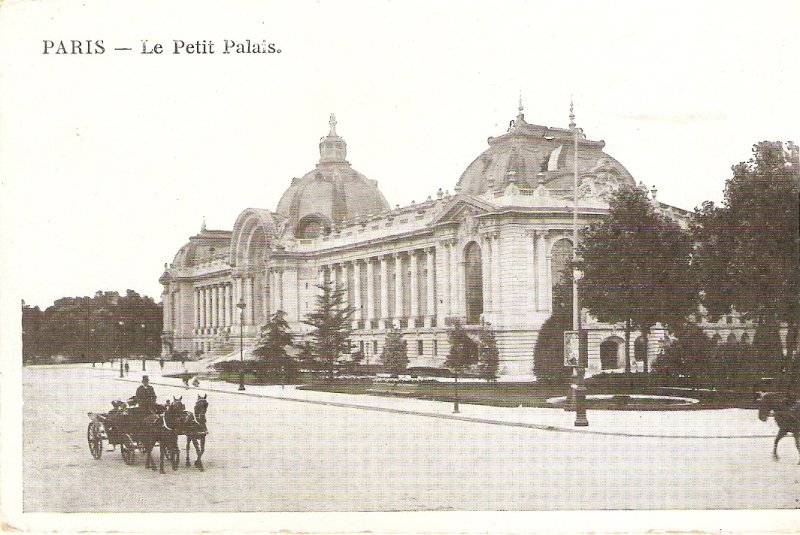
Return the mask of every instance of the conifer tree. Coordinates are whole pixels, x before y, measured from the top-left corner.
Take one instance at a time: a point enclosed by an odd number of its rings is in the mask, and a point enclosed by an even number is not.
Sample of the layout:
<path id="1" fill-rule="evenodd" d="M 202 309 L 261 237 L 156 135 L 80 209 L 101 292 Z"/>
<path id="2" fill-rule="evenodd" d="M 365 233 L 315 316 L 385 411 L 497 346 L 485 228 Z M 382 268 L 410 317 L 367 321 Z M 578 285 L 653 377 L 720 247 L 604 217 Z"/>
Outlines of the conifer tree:
<path id="1" fill-rule="evenodd" d="M 333 380 L 335 365 L 341 355 L 350 353 L 350 338 L 352 331 L 351 318 L 354 310 L 345 300 L 345 289 L 332 281 L 326 281 L 317 286 L 321 291 L 316 300 L 316 309 L 308 314 L 304 322 L 313 328 L 309 334 L 310 338 L 310 352 L 315 361 L 326 367 L 328 380 Z"/>

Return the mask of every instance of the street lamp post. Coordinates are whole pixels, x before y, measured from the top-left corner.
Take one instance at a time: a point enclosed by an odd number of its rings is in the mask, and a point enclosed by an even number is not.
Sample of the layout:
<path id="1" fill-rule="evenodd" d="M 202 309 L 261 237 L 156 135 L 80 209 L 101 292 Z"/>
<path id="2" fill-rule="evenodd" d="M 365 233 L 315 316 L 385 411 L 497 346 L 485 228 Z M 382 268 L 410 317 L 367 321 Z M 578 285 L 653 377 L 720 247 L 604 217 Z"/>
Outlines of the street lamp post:
<path id="1" fill-rule="evenodd" d="M 579 280 L 583 277 L 583 273 L 576 267 L 573 272 L 573 330 L 577 332 L 579 349 L 578 353 L 577 366 L 573 369 L 576 381 L 572 387 L 576 413 L 575 426 L 589 426 L 586 414 L 586 389 L 583 384 L 584 368 L 583 360 L 585 349 L 584 337 L 582 336 L 579 297 Z M 570 128 L 573 132 L 574 142 L 573 204 L 573 250 L 572 259 L 574 265 L 578 260 L 578 142 L 578 138 L 580 130 L 575 123 L 574 108 L 571 100 L 570 109 Z"/>
<path id="2" fill-rule="evenodd" d="M 142 339 L 143 343 L 142 347 L 143 351 L 142 356 L 142 372 L 146 371 L 146 355 L 147 357 L 146 348 L 147 344 L 146 343 L 146 336 L 145 329 L 146 325 L 142 322 L 140 325 L 142 329 Z"/>
<path id="3" fill-rule="evenodd" d="M 246 304 L 242 298 L 237 304 L 237 308 L 239 308 L 240 312 L 240 379 L 238 390 L 243 391 L 245 390 L 244 381 L 243 353 L 243 331 L 244 315 L 244 311 Z"/>
<path id="4" fill-rule="evenodd" d="M 123 361 L 123 353 L 121 350 L 119 353 L 120 374 L 120 378 L 124 378 Z M 120 333 L 122 333 L 124 325 L 124 321 L 119 321 L 120 331 Z M 122 334 L 120 338 L 123 338 Z"/>

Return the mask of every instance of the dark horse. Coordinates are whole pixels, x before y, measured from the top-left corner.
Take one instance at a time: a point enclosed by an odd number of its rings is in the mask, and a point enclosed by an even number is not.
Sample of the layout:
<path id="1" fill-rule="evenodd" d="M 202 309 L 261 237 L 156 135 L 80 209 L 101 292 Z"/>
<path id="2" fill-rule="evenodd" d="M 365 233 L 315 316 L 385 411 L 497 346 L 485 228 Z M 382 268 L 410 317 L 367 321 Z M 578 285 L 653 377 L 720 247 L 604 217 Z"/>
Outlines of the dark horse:
<path id="1" fill-rule="evenodd" d="M 139 425 L 134 437 L 141 445 L 146 457 L 145 468 L 157 469 L 152 456 L 152 450 L 158 443 L 160 452 L 159 472 L 164 474 L 164 458 L 166 457 L 171 461 L 173 470 L 177 469 L 180 451 L 177 442 L 177 435 L 175 427 L 179 422 L 180 414 L 171 407 L 158 414 L 149 414 L 145 416 Z"/>
<path id="2" fill-rule="evenodd" d="M 194 407 L 194 413 L 184 410 L 185 408 L 182 402 L 182 396 L 173 399 L 171 406 L 176 411 L 180 411 L 181 415 L 176 424 L 175 430 L 177 434 L 186 436 L 186 466 L 191 468 L 190 455 L 190 444 L 194 445 L 197 456 L 194 466 L 203 472 L 204 468 L 201 460 L 205 449 L 205 439 L 208 432 L 206 424 L 206 414 L 208 407 L 207 395 L 199 395 Z"/>
<path id="3" fill-rule="evenodd" d="M 785 393 L 761 393 L 758 400 L 758 416 L 760 420 L 765 422 L 771 414 L 774 416 L 775 421 L 779 428 L 779 431 L 774 442 L 773 458 L 776 462 L 779 459 L 777 449 L 779 441 L 789 433 L 793 433 L 798 453 L 800 453 L 800 403 L 790 404 Z"/>

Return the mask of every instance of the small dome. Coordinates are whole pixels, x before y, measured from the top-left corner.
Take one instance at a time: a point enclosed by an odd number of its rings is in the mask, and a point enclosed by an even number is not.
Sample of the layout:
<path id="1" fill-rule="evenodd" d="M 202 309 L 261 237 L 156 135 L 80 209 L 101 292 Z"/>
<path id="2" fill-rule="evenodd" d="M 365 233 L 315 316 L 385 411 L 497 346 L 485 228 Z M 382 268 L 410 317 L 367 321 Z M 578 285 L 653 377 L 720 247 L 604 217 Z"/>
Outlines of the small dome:
<path id="1" fill-rule="evenodd" d="M 207 230 L 204 223 L 200 233 L 190 238 L 189 242 L 182 246 L 176 254 L 172 262 L 171 267 L 191 267 L 212 260 L 223 258 L 227 255 L 230 240 L 231 232 L 222 230 Z"/>
<path id="2" fill-rule="evenodd" d="M 480 195 L 490 190 L 502 192 L 511 182 L 524 189 L 535 189 L 541 182 L 547 189 L 560 190 L 572 188 L 575 157 L 573 129 L 555 128 L 526 123 L 521 107 L 516 119 L 510 122 L 508 132 L 500 136 L 488 138 L 489 147 L 470 164 L 460 177 L 457 188 L 461 193 Z M 594 172 L 601 167 L 604 171 L 614 173 L 621 183 L 635 185 L 635 181 L 625 167 L 603 151 L 604 141 L 593 141 L 580 134 L 578 142 L 578 169 L 581 176 Z"/>
<path id="3" fill-rule="evenodd" d="M 378 214 L 389 210 L 389 205 L 382 193 L 378 189 L 376 181 L 370 180 L 352 168 L 346 159 L 346 143 L 336 132 L 336 117 L 331 113 L 329 134 L 320 140 L 320 159 L 315 169 L 307 173 L 302 177 L 293 179 L 292 183 L 280 199 L 276 212 L 290 219 L 288 226 L 296 238 L 310 238 L 330 231 L 332 226 L 373 214 Z"/>

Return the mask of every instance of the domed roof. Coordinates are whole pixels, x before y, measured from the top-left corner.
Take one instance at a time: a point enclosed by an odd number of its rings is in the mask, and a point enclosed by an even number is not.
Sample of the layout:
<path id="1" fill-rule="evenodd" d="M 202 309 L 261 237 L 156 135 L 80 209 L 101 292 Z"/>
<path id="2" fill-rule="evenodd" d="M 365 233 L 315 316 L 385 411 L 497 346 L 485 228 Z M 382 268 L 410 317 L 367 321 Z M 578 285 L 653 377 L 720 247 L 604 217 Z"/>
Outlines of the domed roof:
<path id="1" fill-rule="evenodd" d="M 210 230 L 206 228 L 204 220 L 200 233 L 194 236 L 190 237 L 189 241 L 180 248 L 176 254 L 170 267 L 191 267 L 206 261 L 223 258 L 227 255 L 230 240 L 231 232 L 223 230 Z"/>
<path id="2" fill-rule="evenodd" d="M 370 180 L 352 168 L 346 158 L 346 142 L 336 134 L 336 117 L 331 113 L 329 134 L 320 141 L 320 159 L 315 169 L 298 178 L 293 179 L 292 183 L 280 199 L 276 212 L 290 219 L 288 226 L 297 237 L 311 237 L 345 221 L 373 214 L 378 214 L 389 210 L 388 202 L 378 189 L 376 181 Z"/>
<path id="3" fill-rule="evenodd" d="M 575 123 L 571 123 L 569 129 L 548 127 L 526 123 L 521 102 L 516 120 L 511 120 L 506 134 L 488 139 L 489 148 L 476 158 L 462 174 L 456 187 L 457 192 L 480 196 L 490 190 L 501 191 L 512 182 L 522 189 L 534 189 L 541 185 L 551 190 L 572 189 L 575 157 L 574 143 Z M 580 176 L 597 173 L 599 169 L 607 176 L 613 176 L 618 183 L 635 185 L 635 181 L 625 167 L 602 150 L 605 145 L 604 141 L 594 141 L 587 139 L 578 129 L 578 167 Z"/>

